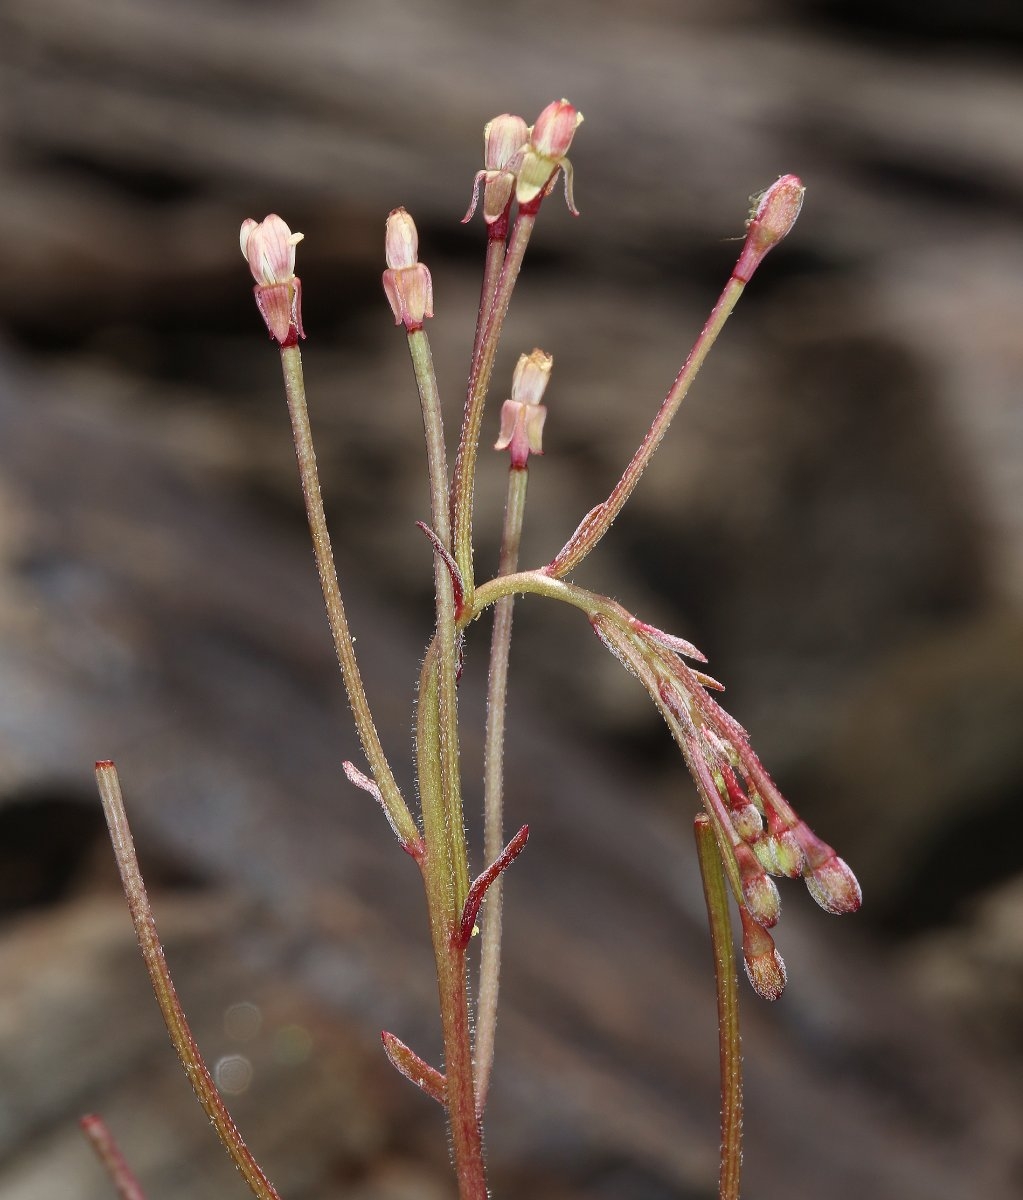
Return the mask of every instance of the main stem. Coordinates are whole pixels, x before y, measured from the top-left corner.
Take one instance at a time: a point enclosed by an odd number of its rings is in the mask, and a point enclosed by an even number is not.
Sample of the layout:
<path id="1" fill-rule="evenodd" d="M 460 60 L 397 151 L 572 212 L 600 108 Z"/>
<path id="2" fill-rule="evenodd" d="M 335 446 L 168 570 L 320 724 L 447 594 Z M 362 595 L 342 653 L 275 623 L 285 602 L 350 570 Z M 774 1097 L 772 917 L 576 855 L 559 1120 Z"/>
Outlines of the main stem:
<path id="1" fill-rule="evenodd" d="M 323 506 L 306 400 L 300 351 L 296 345 L 281 348 L 281 362 L 303 496 L 330 629 L 360 740 L 392 823 L 403 840 L 411 845 L 419 839 L 418 827 L 404 801 L 385 755 L 369 706 L 357 661 L 342 599 Z"/>
<path id="2" fill-rule="evenodd" d="M 460 785 L 456 682 L 457 651 L 452 579 L 441 556 L 435 553 L 436 633 L 424 661 L 417 714 L 417 765 L 427 854 L 421 860 L 435 956 L 444 1049 L 448 1115 L 460 1200 L 486 1200 L 487 1193 L 481 1124 L 477 1115 L 465 954 L 456 937 L 469 887 L 468 865 Z M 433 532 L 447 549 L 451 540 L 446 459 L 440 401 L 429 342 L 421 328 L 408 332 L 409 347 L 421 400 L 429 466 Z"/>
<path id="3" fill-rule="evenodd" d="M 467 876 L 464 832 L 460 820 L 453 825 L 445 798 L 439 748 L 441 742 L 439 660 L 438 640 L 434 638 L 423 665 L 417 709 L 417 764 L 426 851 L 420 862 L 425 887 L 438 982 L 438 990 L 444 1046 L 448 1115 L 460 1200 L 486 1200 L 487 1192 L 481 1126 L 476 1107 L 464 949 L 456 941 L 465 896 L 459 883 Z"/>

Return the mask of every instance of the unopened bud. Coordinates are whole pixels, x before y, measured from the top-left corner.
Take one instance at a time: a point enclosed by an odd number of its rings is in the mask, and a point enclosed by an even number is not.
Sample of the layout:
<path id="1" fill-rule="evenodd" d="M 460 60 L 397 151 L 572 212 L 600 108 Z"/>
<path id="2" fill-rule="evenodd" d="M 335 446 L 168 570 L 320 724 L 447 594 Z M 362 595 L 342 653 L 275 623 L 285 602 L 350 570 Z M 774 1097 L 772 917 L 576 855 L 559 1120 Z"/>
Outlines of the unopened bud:
<path id="1" fill-rule="evenodd" d="M 755 844 L 761 837 L 763 830 L 763 819 L 758 809 L 751 802 L 747 804 L 731 808 L 730 816 L 733 826 L 740 837 L 747 843 Z"/>
<path id="2" fill-rule="evenodd" d="M 413 219 L 402 207 L 389 213 L 385 231 L 385 257 L 388 269 L 383 273 L 383 286 L 397 324 L 404 324 L 408 331 L 421 330 L 424 319 L 433 317 L 433 301 L 432 278 L 427 267 L 418 262 L 418 233 Z"/>
<path id="3" fill-rule="evenodd" d="M 793 830 L 806 856 L 803 872 L 807 887 L 814 900 L 826 911 L 834 915 L 842 915 L 857 911 L 862 905 L 862 892 L 854 873 L 832 848 L 815 836 L 803 822 Z"/>
<path id="4" fill-rule="evenodd" d="M 529 453 L 542 454 L 542 433 L 547 411 L 540 402 L 548 382 L 554 359 L 538 348 L 530 354 L 520 356 L 514 372 L 510 398 L 502 406 L 500 434 L 494 449 L 509 449 L 512 468 L 519 469 L 526 467 Z"/>
<path id="5" fill-rule="evenodd" d="M 747 237 L 741 254 L 732 275 L 743 283 L 748 281 L 770 249 L 787 235 L 795 223 L 802 205 L 805 187 L 796 175 L 783 175 L 759 197 L 747 225 Z"/>
<path id="6" fill-rule="evenodd" d="M 301 282 L 294 274 L 297 244 L 304 236 L 300 233 L 293 233 L 283 219 L 271 213 L 261 223 L 249 218 L 242 223 L 240 230 L 240 248 L 250 267 L 255 283 L 254 293 L 259 310 L 271 335 L 281 346 L 292 345 L 301 337 L 305 337 L 301 315 Z"/>
<path id="7" fill-rule="evenodd" d="M 475 176 L 472 202 L 462 222 L 467 222 L 474 213 L 479 197 L 479 188 L 483 185 L 483 216 L 489 227 L 506 216 L 515 192 L 517 172 L 530 132 L 523 118 L 509 114 L 502 114 L 491 121 L 484 128 L 485 168 Z"/>
<path id="8" fill-rule="evenodd" d="M 551 103 L 545 108 L 530 131 L 528 143 L 519 170 L 516 191 L 516 195 L 521 211 L 535 211 L 543 197 L 549 192 L 559 169 L 564 171 L 567 206 L 573 215 L 578 215 L 572 193 L 572 167 L 566 156 L 577 127 L 585 118 L 565 99 Z"/>
<path id="9" fill-rule="evenodd" d="M 740 907 L 739 913 L 742 924 L 744 965 L 749 982 L 759 996 L 768 1001 L 775 1001 L 782 995 L 787 981 L 787 972 L 783 961 L 776 948 L 772 935 L 752 918 Z"/>
<path id="10" fill-rule="evenodd" d="M 795 878 L 802 874 L 805 862 L 804 853 L 792 830 L 783 830 L 777 833 L 768 833 L 752 844 L 753 851 L 761 865 L 771 875 Z"/>
<path id="11" fill-rule="evenodd" d="M 760 864 L 749 846 L 743 844 L 735 846 L 735 856 L 739 869 L 744 902 L 749 915 L 759 924 L 765 927 L 770 927 L 777 923 L 780 913 L 780 897 L 776 886 Z"/>

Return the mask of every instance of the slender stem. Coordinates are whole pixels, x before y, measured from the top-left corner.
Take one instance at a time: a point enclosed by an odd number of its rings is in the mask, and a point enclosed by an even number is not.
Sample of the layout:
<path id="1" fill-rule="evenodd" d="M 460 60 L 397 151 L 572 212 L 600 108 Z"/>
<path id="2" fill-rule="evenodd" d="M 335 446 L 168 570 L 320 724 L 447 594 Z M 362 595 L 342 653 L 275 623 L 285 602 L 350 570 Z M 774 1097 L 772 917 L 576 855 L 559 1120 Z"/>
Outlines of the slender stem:
<path id="1" fill-rule="evenodd" d="M 716 985 L 721 1082 L 721 1155 L 719 1181 L 719 1200 L 739 1200 L 742 1156 L 742 1128 L 743 1114 L 741 1041 L 740 1037 L 738 988 L 727 887 L 716 835 L 710 818 L 704 813 L 695 818 L 694 830 L 710 928 Z"/>
<path id="2" fill-rule="evenodd" d="M 464 579 L 467 601 L 471 602 L 473 590 L 472 515 L 476 460 L 484 405 L 504 320 L 535 221 L 535 214 L 517 214 L 492 305 L 471 367 L 463 421 L 452 481 L 451 498 L 453 533 L 453 552 Z"/>
<path id="3" fill-rule="evenodd" d="M 606 597 L 560 579 L 553 578 L 543 570 L 531 570 L 496 577 L 477 588 L 472 607 L 463 618 L 463 622 L 467 623 L 479 616 L 488 606 L 497 602 L 503 597 L 526 593 L 539 595 L 564 602 L 585 612 L 591 619 L 599 615 L 607 616 L 612 621 L 627 625 L 631 617 L 622 606 Z"/>
<path id="4" fill-rule="evenodd" d="M 416 844 L 420 831 L 405 803 L 384 753 L 370 709 L 358 665 L 341 595 L 323 507 L 306 401 L 300 351 L 296 345 L 281 349 L 282 367 L 303 495 L 329 624 L 350 704 L 362 745 L 391 821 L 405 843 Z"/>
<path id="5" fill-rule="evenodd" d="M 488 231 L 488 237 L 484 273 L 481 289 L 481 295 L 473 346 L 472 361 L 476 360 L 479 354 L 480 346 L 487 320 L 491 312 L 506 254 L 506 241 L 504 236 L 495 236 L 492 226 Z M 502 222 L 506 233 L 507 229 L 507 217 Z"/>
<path id="6" fill-rule="evenodd" d="M 468 891 L 468 873 L 460 783 L 458 716 L 456 682 L 457 652 L 452 581 L 447 567 L 439 554 L 434 555 L 437 632 L 431 648 L 430 661 L 438 682 L 438 726 L 435 738 L 423 744 L 438 756 L 440 770 L 440 792 L 446 815 L 446 838 L 449 843 L 449 861 L 453 874 L 456 905 L 462 906 Z M 450 546 L 447 467 L 439 395 L 429 342 L 424 330 L 409 332 L 408 341 L 422 406 L 429 464 L 432 517 L 435 531 L 445 548 Z"/>
<path id="7" fill-rule="evenodd" d="M 506 595 L 496 602 L 489 664 L 484 771 L 484 860 L 489 863 L 498 859 L 504 845 L 503 820 L 503 765 L 508 669 L 515 595 Z M 490 887 L 483 912 L 480 977 L 475 1048 L 477 1106 L 481 1114 L 485 1108 L 494 1056 L 502 938 L 503 881 L 499 876 Z M 510 467 L 498 575 L 511 575 L 517 567 L 528 480 L 528 468 Z"/>
<path id="8" fill-rule="evenodd" d="M 431 498 L 431 519 L 434 530 L 446 548 L 450 550 L 450 521 L 448 495 L 448 477 L 441 405 L 430 344 L 424 328 L 408 332 L 408 344 L 421 401 L 427 450 Z"/>
<path id="9" fill-rule="evenodd" d="M 199 1050 L 180 1004 L 164 955 L 136 855 L 125 811 L 117 773 L 113 763 L 105 760 L 96 764 L 96 778 L 128 906 L 151 983 L 170 1037 L 194 1091 L 222 1143 L 258 1200 L 279 1200 L 278 1194 L 248 1149 L 226 1107 Z"/>
<path id="10" fill-rule="evenodd" d="M 121 1200 L 145 1200 L 145 1194 L 138 1180 L 132 1171 L 105 1121 L 97 1114 L 89 1114 L 80 1118 L 79 1124 L 84 1134 L 91 1144 L 97 1156 L 113 1183 Z"/>
<path id="11" fill-rule="evenodd" d="M 638 449 L 608 498 L 589 512 L 569 540 L 545 570 L 554 577 L 561 577 L 572 571 L 590 552 L 606 533 L 631 494 L 664 436 L 673 418 L 744 289 L 744 283 L 733 275 L 729 280 Z"/>

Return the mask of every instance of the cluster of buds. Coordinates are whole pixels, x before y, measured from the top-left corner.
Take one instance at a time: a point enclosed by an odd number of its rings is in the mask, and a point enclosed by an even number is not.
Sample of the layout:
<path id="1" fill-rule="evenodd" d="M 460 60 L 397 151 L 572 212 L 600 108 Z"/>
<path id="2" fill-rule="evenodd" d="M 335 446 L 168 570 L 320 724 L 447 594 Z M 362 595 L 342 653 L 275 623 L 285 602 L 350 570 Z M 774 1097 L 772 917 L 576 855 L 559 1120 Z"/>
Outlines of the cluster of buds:
<path id="1" fill-rule="evenodd" d="M 421 329 L 425 318 L 433 318 L 433 285 L 429 269 L 418 261 L 418 233 L 413 219 L 404 208 L 397 208 L 388 215 L 385 230 L 385 257 L 387 268 L 383 274 L 383 286 L 397 325 L 402 323 L 409 332 Z"/>
<path id="2" fill-rule="evenodd" d="M 255 280 L 254 291 L 257 305 L 271 335 L 282 347 L 296 344 L 298 339 L 305 337 L 301 314 L 301 281 L 295 274 L 296 247 L 304 234 L 293 233 L 283 219 L 271 213 L 261 222 L 246 218 L 240 229 L 240 247 Z"/>
<path id="3" fill-rule="evenodd" d="M 564 176 L 566 201 L 570 212 L 577 216 L 572 187 L 573 172 L 567 153 L 583 115 L 565 99 L 551 103 L 541 112 L 533 126 L 528 128 L 521 117 L 505 113 L 487 124 L 484 131 L 485 167 L 475 178 L 472 201 L 463 221 L 468 221 L 476 210 L 481 184 L 483 188 L 483 215 L 493 234 L 503 236 L 512 199 L 516 200 L 522 213 L 535 213 L 543 199 L 551 192 L 560 171 Z"/>
<path id="4" fill-rule="evenodd" d="M 529 453 L 542 454 L 542 433 L 547 411 L 541 402 L 553 365 L 553 358 L 540 349 L 535 349 L 529 354 L 521 355 L 514 371 L 510 397 L 502 406 L 500 432 L 494 448 L 498 450 L 509 449 L 511 469 L 526 469 Z"/>
<path id="5" fill-rule="evenodd" d="M 780 916 L 780 897 L 771 876 L 802 877 L 812 897 L 827 912 L 838 915 L 857 911 L 862 900 L 859 884 L 847 864 L 803 822 L 780 793 L 749 744 L 745 730 L 708 694 L 722 685 L 682 659 L 707 660 L 693 645 L 631 617 L 623 622 L 597 617 L 592 624 L 603 642 L 625 665 L 642 679 L 671 727 L 712 822 L 726 872 L 742 916 L 744 958 L 747 974 L 754 989 L 766 999 L 778 999 L 785 985 L 785 968 L 769 931 Z"/>

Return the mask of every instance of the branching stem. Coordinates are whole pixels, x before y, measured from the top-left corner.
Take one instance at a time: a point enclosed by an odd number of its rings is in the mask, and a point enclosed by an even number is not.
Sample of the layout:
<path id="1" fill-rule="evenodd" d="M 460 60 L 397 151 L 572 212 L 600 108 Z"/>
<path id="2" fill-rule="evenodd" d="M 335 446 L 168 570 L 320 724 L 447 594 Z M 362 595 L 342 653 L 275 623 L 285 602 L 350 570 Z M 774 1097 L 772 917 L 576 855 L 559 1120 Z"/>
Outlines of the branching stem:
<path id="1" fill-rule="evenodd" d="M 323 506 L 306 400 L 300 352 L 297 345 L 282 347 L 281 360 L 303 496 L 330 629 L 359 737 L 392 824 L 404 842 L 414 844 L 419 838 L 419 830 L 402 796 L 383 750 L 364 688 L 342 599 Z"/>

